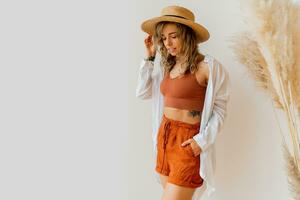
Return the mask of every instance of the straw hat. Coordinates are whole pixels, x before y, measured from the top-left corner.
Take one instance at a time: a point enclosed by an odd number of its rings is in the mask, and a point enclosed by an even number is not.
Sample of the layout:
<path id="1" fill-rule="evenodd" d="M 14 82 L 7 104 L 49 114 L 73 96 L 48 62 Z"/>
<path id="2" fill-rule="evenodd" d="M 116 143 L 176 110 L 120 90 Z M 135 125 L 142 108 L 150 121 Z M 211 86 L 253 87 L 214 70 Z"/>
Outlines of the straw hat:
<path id="1" fill-rule="evenodd" d="M 157 23 L 162 21 L 177 22 L 188 26 L 194 30 L 196 34 L 197 39 L 197 43 L 203 42 L 209 39 L 210 35 L 207 29 L 203 26 L 195 22 L 195 17 L 193 13 L 189 10 L 183 7 L 179 6 L 169 6 L 164 8 L 163 8 L 161 12 L 161 16 L 152 18 L 145 21 L 141 24 L 141 27 L 143 31 L 151 35 L 154 35 L 155 27 Z"/>

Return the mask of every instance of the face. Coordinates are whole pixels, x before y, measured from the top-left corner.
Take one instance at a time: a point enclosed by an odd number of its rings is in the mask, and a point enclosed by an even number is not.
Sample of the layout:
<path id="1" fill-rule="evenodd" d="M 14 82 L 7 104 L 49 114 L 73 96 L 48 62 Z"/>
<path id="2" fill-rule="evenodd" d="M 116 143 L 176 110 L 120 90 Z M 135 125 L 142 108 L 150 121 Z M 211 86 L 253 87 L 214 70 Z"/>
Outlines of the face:
<path id="1" fill-rule="evenodd" d="M 181 52 L 181 42 L 179 36 L 179 34 L 177 28 L 175 24 L 166 24 L 163 29 L 162 32 L 162 40 L 164 45 L 168 51 L 172 56 L 179 56 L 179 55 Z"/>

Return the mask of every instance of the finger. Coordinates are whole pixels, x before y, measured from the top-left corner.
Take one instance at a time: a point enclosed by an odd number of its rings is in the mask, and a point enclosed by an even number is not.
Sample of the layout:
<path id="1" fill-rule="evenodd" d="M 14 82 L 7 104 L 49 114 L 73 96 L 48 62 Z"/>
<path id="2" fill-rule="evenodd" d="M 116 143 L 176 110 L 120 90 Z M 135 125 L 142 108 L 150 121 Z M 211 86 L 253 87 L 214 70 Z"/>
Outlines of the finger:
<path id="1" fill-rule="evenodd" d="M 151 42 L 153 39 L 151 35 L 149 35 L 148 40 Z"/>
<path id="2" fill-rule="evenodd" d="M 185 141 L 180 145 L 184 146 L 190 143 L 190 139 L 189 139 Z"/>
<path id="3" fill-rule="evenodd" d="M 152 41 L 151 37 L 147 37 L 145 40 L 145 41 L 150 42 Z"/>

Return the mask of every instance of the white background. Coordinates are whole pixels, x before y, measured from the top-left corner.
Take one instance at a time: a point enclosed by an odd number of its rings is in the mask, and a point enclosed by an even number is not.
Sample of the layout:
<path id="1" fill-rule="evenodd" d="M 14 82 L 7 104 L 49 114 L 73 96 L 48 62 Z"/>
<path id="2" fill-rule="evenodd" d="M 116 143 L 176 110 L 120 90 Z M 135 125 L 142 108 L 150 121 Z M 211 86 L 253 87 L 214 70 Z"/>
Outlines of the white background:
<path id="1" fill-rule="evenodd" d="M 139 27 L 142 21 L 160 14 L 160 10 L 165 6 L 176 4 L 190 8 L 196 15 L 196 20 L 206 26 L 211 34 L 211 39 L 201 46 L 201 50 L 212 55 L 222 62 L 231 75 L 232 89 L 227 121 L 223 133 L 217 139 L 217 192 L 213 200 L 242 199 L 246 200 L 285 199 L 289 197 L 280 146 L 281 139 L 270 101 L 264 94 L 257 89 L 243 66 L 237 63 L 229 46 L 229 39 L 236 32 L 243 30 L 239 0 L 218 1 L 216 0 L 188 1 L 79 1 L 1 1 L 0 6 L 0 199 L 7 200 L 29 199 L 34 200 L 46 199 L 65 200 L 70 199 L 147 200 L 160 199 L 162 188 L 154 179 L 154 167 L 151 138 L 151 101 L 136 100 L 135 93 L 139 64 L 145 53 L 143 42 L 146 35 Z"/>
<path id="2" fill-rule="evenodd" d="M 7 200 L 35 200 L 41 200 L 110 199 L 117 200 L 126 199 L 126 171 L 125 164 L 127 160 L 125 148 L 128 143 L 128 108 L 127 103 L 128 87 L 129 40 L 130 10 L 127 2 L 77 1 L 56 0 L 52 1 L 39 1 L 1 1 L 0 6 L 0 67 L 0 171 L 0 200 Z"/>

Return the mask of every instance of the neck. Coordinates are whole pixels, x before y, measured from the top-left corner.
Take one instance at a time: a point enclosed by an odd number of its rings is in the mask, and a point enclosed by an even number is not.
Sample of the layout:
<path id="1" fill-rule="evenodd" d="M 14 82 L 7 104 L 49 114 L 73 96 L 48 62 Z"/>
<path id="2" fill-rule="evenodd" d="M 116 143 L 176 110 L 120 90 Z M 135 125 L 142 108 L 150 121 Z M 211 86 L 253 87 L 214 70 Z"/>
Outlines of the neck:
<path id="1" fill-rule="evenodd" d="M 186 60 L 186 58 L 182 56 L 176 56 L 176 62 L 177 64 L 181 64 L 185 62 Z"/>

